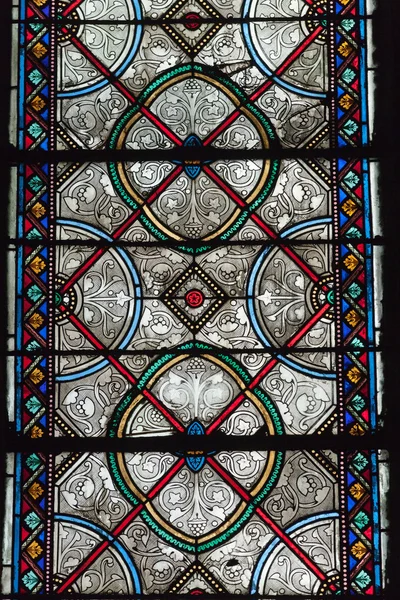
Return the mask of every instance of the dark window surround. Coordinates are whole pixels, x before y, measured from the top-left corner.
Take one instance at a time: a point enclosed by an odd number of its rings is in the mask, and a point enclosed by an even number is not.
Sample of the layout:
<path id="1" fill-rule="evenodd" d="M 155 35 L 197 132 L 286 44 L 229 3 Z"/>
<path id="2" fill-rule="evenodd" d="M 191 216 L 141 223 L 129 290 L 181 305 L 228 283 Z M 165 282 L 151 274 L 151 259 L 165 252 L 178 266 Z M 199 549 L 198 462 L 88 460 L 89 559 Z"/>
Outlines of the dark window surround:
<path id="1" fill-rule="evenodd" d="M 398 175 L 400 171 L 400 105 L 397 92 L 400 60 L 400 3 L 395 0 L 376 0 L 378 7 L 373 16 L 375 55 L 378 64 L 375 124 L 376 134 L 370 149 L 359 150 L 361 154 L 380 160 L 380 209 L 383 221 L 383 238 L 374 241 L 384 245 L 383 279 L 385 292 L 382 328 L 383 332 L 381 348 L 384 367 L 384 392 L 383 399 L 386 416 L 384 429 L 379 435 L 360 438 L 352 438 L 341 436 L 319 437 L 318 441 L 310 437 L 291 436 L 290 442 L 281 437 L 280 443 L 289 448 L 326 447 L 339 450 L 358 448 L 383 448 L 389 451 L 391 483 L 389 498 L 390 535 L 388 573 L 389 582 L 383 597 L 387 600 L 398 600 L 400 587 L 400 572 L 398 554 L 400 543 L 400 516 L 398 507 L 400 494 L 400 323 L 398 316 L 400 304 L 400 270 L 398 266 L 400 230 L 400 184 Z M 6 191 L 9 181 L 9 166 L 19 160 L 29 160 L 27 153 L 19 154 L 8 144 L 9 84 L 11 73 L 11 16 L 12 0 L 2 0 L 2 13 L 0 19 L 0 54 L 2 66 L 0 84 L 0 182 L 2 193 L 1 200 L 3 211 L 0 221 L 0 398 L 1 407 L 0 429 L 2 461 L 0 475 L 0 505 L 3 505 L 4 456 L 6 452 L 30 450 L 40 444 L 41 451 L 50 452 L 71 448 L 77 450 L 77 440 L 64 440 L 50 441 L 19 440 L 8 431 L 5 392 L 6 375 L 5 371 L 6 343 L 6 273 L 4 267 L 8 241 L 6 228 L 7 196 Z M 112 440 L 87 439 L 78 442 L 82 450 L 111 449 Z M 253 438 L 246 446 L 257 447 L 260 442 Z M 40 595 L 43 599 L 60 598 L 57 594 L 53 596 Z M 124 440 L 116 441 L 123 450 Z M 222 439 L 220 444 L 227 448 Z"/>

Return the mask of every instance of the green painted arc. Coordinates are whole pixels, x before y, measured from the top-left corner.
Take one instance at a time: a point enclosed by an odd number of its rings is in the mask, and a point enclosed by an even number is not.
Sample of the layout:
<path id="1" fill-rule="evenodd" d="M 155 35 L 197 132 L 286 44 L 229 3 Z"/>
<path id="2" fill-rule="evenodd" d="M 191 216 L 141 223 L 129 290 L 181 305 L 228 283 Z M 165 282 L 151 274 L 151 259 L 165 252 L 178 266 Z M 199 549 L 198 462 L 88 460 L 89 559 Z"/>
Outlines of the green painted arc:
<path id="1" fill-rule="evenodd" d="M 221 361 L 232 369 L 247 386 L 252 381 L 248 372 L 233 358 L 222 353 L 211 345 L 197 342 L 190 342 L 177 347 L 175 352 L 171 352 L 154 361 L 142 375 L 136 385 L 137 391 L 142 391 L 151 377 L 163 366 L 183 352 L 190 350 L 197 350 L 201 352 L 213 352 Z M 271 473 L 264 487 L 248 505 L 244 513 L 222 534 L 213 538 L 208 542 L 197 546 L 197 551 L 202 552 L 215 547 L 231 538 L 251 516 L 257 507 L 264 499 L 276 484 L 283 465 L 284 452 L 277 451 Z M 144 507 L 140 513 L 143 519 L 155 533 L 172 545 L 190 552 L 195 552 L 195 545 L 186 543 L 163 529 L 154 519 Z M 118 466 L 117 454 L 112 452 L 107 454 L 110 467 L 110 471 L 116 485 L 121 492 L 134 506 L 138 506 L 140 501 L 125 483 Z M 272 421 L 277 435 L 283 435 L 284 429 L 280 416 L 274 404 L 260 388 L 256 387 L 251 390 L 261 401 L 268 412 Z M 108 435 L 115 439 L 121 418 L 134 398 L 136 392 L 130 391 L 122 400 L 116 409 L 110 422 Z"/>
<path id="2" fill-rule="evenodd" d="M 114 127 L 109 138 L 109 150 L 115 150 L 118 138 L 129 120 L 139 111 L 151 94 L 164 84 L 170 82 L 180 75 L 195 72 L 210 76 L 234 94 L 239 101 L 240 105 L 244 107 L 256 117 L 263 127 L 267 134 L 272 148 L 278 146 L 278 140 L 271 122 L 237 85 L 214 69 L 198 64 L 185 65 L 169 70 L 150 84 L 138 97 L 137 103 L 129 108 Z M 277 180 L 280 163 L 279 159 L 271 159 L 270 171 L 265 185 L 257 196 L 239 215 L 232 225 L 219 237 L 219 241 L 225 241 L 231 238 L 247 220 L 252 212 L 260 206 L 271 192 Z M 112 161 L 108 164 L 109 174 L 112 182 L 121 197 L 131 209 L 137 210 L 140 206 L 131 196 L 124 187 L 120 179 L 117 168 L 117 163 Z M 170 241 L 170 237 L 164 233 L 142 213 L 138 218 L 154 237 L 164 242 Z M 189 240 L 180 244 L 179 249 L 186 253 L 199 255 L 209 250 L 211 246 L 205 245 L 197 246 L 201 240 L 195 240 L 196 245 L 190 245 Z"/>

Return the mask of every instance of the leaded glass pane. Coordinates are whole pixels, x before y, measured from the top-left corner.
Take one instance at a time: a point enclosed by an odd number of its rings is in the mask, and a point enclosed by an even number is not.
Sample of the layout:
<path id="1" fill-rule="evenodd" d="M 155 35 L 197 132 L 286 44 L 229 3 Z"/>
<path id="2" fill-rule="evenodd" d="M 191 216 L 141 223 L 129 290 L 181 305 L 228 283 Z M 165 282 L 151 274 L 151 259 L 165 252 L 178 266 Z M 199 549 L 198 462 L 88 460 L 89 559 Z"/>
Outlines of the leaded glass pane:
<path id="1" fill-rule="evenodd" d="M 371 36 L 371 7 L 362 0 L 22 0 L 15 4 L 10 139 L 16 159 L 11 170 L 8 263 L 8 408 L 10 429 L 5 490 L 6 502 L 2 589 L 5 598 L 20 594 L 149 595 L 159 599 L 163 594 L 291 596 L 380 595 L 385 577 L 383 562 L 387 521 L 378 496 L 387 490 L 387 454 L 375 442 L 381 410 L 381 358 L 378 351 L 381 250 L 373 237 L 380 232 L 377 185 L 378 162 L 370 160 L 373 131 L 373 63 Z"/>

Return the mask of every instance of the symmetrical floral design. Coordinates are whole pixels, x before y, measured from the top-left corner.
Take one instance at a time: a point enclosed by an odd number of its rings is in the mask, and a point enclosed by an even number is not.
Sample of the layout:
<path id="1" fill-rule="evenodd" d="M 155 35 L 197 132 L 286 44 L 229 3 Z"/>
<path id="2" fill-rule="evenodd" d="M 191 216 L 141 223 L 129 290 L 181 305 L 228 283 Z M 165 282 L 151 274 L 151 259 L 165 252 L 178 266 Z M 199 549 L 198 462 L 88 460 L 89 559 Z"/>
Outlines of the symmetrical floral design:
<path id="1" fill-rule="evenodd" d="M 365 68 L 364 0 L 28 0 L 20 3 L 19 117 L 17 147 L 33 157 L 18 167 L 17 245 L 15 355 L 15 431 L 36 440 L 38 448 L 10 459 L 6 476 L 14 481 L 13 559 L 6 557 L 3 595 L 44 592 L 48 594 L 187 594 L 330 595 L 354 593 L 379 594 L 380 570 L 377 451 L 324 450 L 322 434 L 367 434 L 377 427 L 374 384 L 372 278 L 367 161 L 356 157 L 356 149 L 367 142 Z M 353 159 L 338 159 L 337 147 L 353 147 Z M 54 439 L 61 450 L 55 457 L 46 451 Z"/>

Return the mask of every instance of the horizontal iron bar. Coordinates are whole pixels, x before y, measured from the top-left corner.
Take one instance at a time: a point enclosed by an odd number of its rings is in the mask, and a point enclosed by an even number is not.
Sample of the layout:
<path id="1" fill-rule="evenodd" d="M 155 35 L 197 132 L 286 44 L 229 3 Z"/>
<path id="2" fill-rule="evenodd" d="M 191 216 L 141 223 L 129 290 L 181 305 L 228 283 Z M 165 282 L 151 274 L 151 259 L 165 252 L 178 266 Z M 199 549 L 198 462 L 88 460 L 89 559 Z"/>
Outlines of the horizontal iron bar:
<path id="1" fill-rule="evenodd" d="M 101 149 L 78 149 L 49 151 L 37 150 L 29 151 L 10 148 L 4 156 L 9 164 L 30 163 L 55 163 L 62 162 L 66 163 L 111 162 L 131 162 L 164 161 L 175 162 L 179 164 L 189 164 L 189 161 L 203 164 L 220 160 L 250 160 L 296 159 L 317 159 L 321 158 L 332 160 L 340 158 L 357 159 L 369 158 L 375 159 L 390 152 L 390 140 L 387 147 L 381 148 L 374 146 L 364 146 L 356 148 L 348 148 L 308 149 L 302 148 L 296 149 L 275 147 L 268 149 L 238 150 L 222 149 L 210 147 L 176 147 L 172 149 L 131 150 L 123 149 L 119 150 Z"/>
<path id="2" fill-rule="evenodd" d="M 53 0 L 53 6 L 55 11 L 59 14 L 64 14 L 68 10 L 68 6 L 69 2 L 64 0 Z M 330 1 L 325 3 L 325 11 L 331 13 L 336 13 L 336 8 L 333 3 Z M 305 3 L 307 8 L 312 3 L 308 0 Z M 322 10 L 322 8 L 317 7 L 317 10 Z M 79 5 L 81 3 L 78 3 L 78 7 Z M 68 14 L 72 14 L 72 12 Z M 320 4 L 322 3 L 317 3 Z"/>
<path id="3" fill-rule="evenodd" d="M 176 594 L 168 592 L 153 594 L 112 594 L 114 593 L 101 594 L 77 593 L 72 591 L 67 594 L 52 594 L 42 593 L 32 595 L 28 593 L 14 594 L 0 594 L 0 600 L 26 600 L 39 596 L 41 600 L 69 600 L 72 598 L 75 600 L 107 600 L 164 600 L 193 600 L 193 594 Z M 285 594 L 273 595 L 247 594 L 216 593 L 214 594 L 196 594 L 196 600 L 217 600 L 222 597 L 225 600 L 298 600 L 303 597 L 307 600 L 311 598 L 320 599 L 326 596 L 308 594 L 304 596 L 300 595 L 289 595 Z M 393 600 L 398 600 L 398 595 L 394 596 L 390 596 L 386 594 L 377 596 L 373 595 L 358 594 L 354 592 L 351 594 L 340 594 L 340 600 Z M 331 594 L 326 595 L 331 598 Z"/>
<path id="4" fill-rule="evenodd" d="M 117 248 L 122 247 L 135 249 L 148 248 L 174 248 L 178 250 L 183 246 L 194 249 L 210 246 L 210 249 L 223 247 L 259 248 L 276 247 L 321 246 L 347 245 L 352 244 L 356 246 L 363 244 L 378 246 L 383 246 L 386 242 L 384 236 L 376 236 L 372 238 L 343 236 L 332 239 L 318 239 L 310 240 L 306 239 L 278 237 L 277 239 L 259 240 L 229 240 L 224 243 L 219 240 L 183 240 L 179 241 L 173 240 L 168 240 L 168 242 L 154 241 L 140 241 L 136 243 L 128 240 L 119 239 L 108 241 L 102 240 L 84 240 L 71 238 L 67 240 L 59 239 L 48 239 L 8 238 L 8 244 L 16 246 L 25 245 L 29 247 L 55 247 L 59 246 L 90 247 L 96 248 L 101 247 L 113 247 Z M 13 247 L 8 249 L 12 251 Z"/>
<path id="5" fill-rule="evenodd" d="M 169 452 L 175 453 L 193 451 L 211 452 L 232 451 L 277 450 L 281 451 L 290 450 L 323 450 L 346 451 L 388 449 L 388 441 L 382 433 L 366 434 L 361 437 L 342 434 L 335 435 L 327 433 L 306 435 L 268 435 L 260 430 L 256 435 L 247 436 L 226 435 L 220 432 L 207 435 L 188 435 L 179 433 L 168 436 L 161 436 L 122 438 L 98 437 L 94 438 L 74 436 L 31 438 L 27 436 L 18 436 L 11 432 L 7 432 L 4 446 L 6 452 L 37 452 L 54 455 L 64 452 L 95 452 L 142 452 L 146 451 Z"/>
<path id="6" fill-rule="evenodd" d="M 308 353 L 317 354 L 328 352 L 340 355 L 350 353 L 356 354 L 362 352 L 380 352 L 384 350 L 400 351 L 398 347 L 389 347 L 386 345 L 375 345 L 371 344 L 358 346 L 346 345 L 319 348 L 301 347 L 296 346 L 288 348 L 284 346 L 280 347 L 246 348 L 230 348 L 228 349 L 215 347 L 211 350 L 195 348 L 191 348 L 177 351 L 177 347 L 164 347 L 157 349 L 147 349 L 138 350 L 122 349 L 88 350 L 72 351 L 40 348 L 42 349 L 33 351 L 23 350 L 25 351 L 0 350 L 0 356 L 29 356 L 33 357 L 54 356 L 87 356 L 91 357 L 104 356 L 120 357 L 123 356 L 159 356 L 163 354 L 171 352 L 179 355 L 188 354 L 191 356 L 198 356 L 205 353 L 211 355 L 242 354 L 275 355 L 298 354 Z M 207 342 L 200 341 L 201 343 L 207 346 Z"/>
<path id="7" fill-rule="evenodd" d="M 337 24 L 348 21 L 350 18 L 356 22 L 363 22 L 371 20 L 373 15 L 352 15 L 341 16 L 327 12 L 326 14 L 315 13 L 311 15 L 289 16 L 285 17 L 277 16 L 253 17 L 238 17 L 222 15 L 196 18 L 184 17 L 167 17 L 163 14 L 158 17 L 153 18 L 146 16 L 140 19 L 119 19 L 118 21 L 110 19 L 91 19 L 79 18 L 57 16 L 54 18 L 46 18 L 42 19 L 36 18 L 13 19 L 13 23 L 17 24 L 22 23 L 35 23 L 39 22 L 47 26 L 55 25 L 60 26 L 93 25 L 148 25 L 175 24 L 180 23 L 184 24 L 193 23 L 200 25 L 204 23 L 221 23 L 225 24 L 238 23 L 260 23 L 264 24 L 273 23 L 280 23 L 322 22 L 326 27 L 333 23 Z"/>

